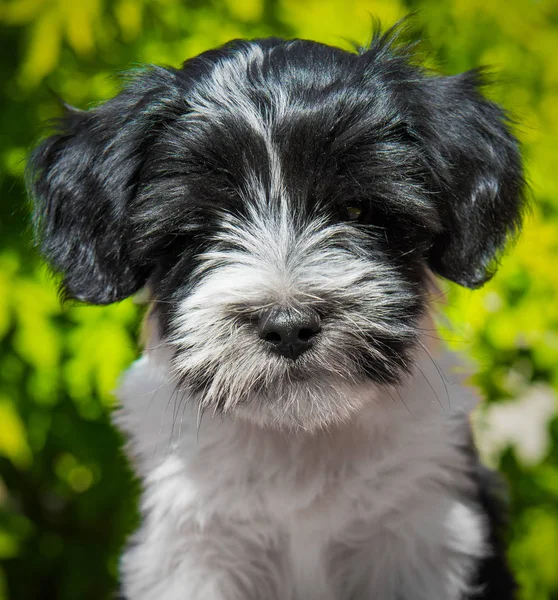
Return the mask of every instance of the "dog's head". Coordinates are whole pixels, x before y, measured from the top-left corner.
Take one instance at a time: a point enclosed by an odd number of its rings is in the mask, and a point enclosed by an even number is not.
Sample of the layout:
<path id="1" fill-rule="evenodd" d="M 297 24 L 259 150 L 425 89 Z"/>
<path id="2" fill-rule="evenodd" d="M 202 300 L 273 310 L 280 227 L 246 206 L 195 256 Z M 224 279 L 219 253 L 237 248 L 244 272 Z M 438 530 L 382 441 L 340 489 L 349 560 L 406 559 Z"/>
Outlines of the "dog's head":
<path id="1" fill-rule="evenodd" d="M 204 407 L 243 413 L 267 422 L 313 428 L 346 417 L 357 405 L 361 387 L 396 383 L 409 370 L 425 300 L 428 271 L 474 289 L 489 279 L 506 238 L 518 230 L 523 202 L 523 178 L 518 148 L 501 109 L 480 95 L 478 71 L 451 77 L 430 76 L 415 63 L 409 51 L 395 43 L 393 30 L 356 54 L 305 40 L 236 41 L 187 61 L 180 70 L 153 67 L 136 74 L 119 96 L 88 112 L 70 109 L 60 122 L 59 132 L 42 143 L 31 157 L 29 182 L 36 204 L 36 221 L 43 252 L 63 278 L 64 295 L 93 304 L 115 303 L 148 285 L 163 338 L 174 350 L 173 371 Z"/>

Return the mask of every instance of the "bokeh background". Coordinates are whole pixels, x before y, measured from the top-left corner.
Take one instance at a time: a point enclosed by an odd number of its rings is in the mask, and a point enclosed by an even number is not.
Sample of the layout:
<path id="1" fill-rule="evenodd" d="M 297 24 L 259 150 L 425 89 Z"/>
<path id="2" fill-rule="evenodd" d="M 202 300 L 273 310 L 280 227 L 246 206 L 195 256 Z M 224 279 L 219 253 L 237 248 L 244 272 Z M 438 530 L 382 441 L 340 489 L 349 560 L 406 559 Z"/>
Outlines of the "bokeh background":
<path id="1" fill-rule="evenodd" d="M 0 600 L 101 600 L 116 597 L 118 555 L 126 536 L 137 522 L 137 487 L 121 449 L 122 438 L 110 426 L 109 415 L 114 402 L 111 392 L 119 374 L 135 357 L 140 314 L 131 300 L 105 308 L 61 307 L 53 284 L 32 247 L 22 178 L 26 154 L 43 129 L 41 123 L 59 113 L 56 95 L 83 109 L 118 92 L 119 73 L 140 63 L 180 64 L 184 59 L 232 38 L 274 35 L 306 37 L 346 47 L 353 41 L 364 42 L 371 36 L 371 14 L 388 26 L 409 12 L 419 10 L 415 22 L 432 66 L 452 74 L 483 64 L 489 64 L 502 82 L 488 93 L 517 116 L 517 132 L 523 143 L 535 207 L 521 240 L 506 259 L 496 279 L 475 294 L 449 286 L 444 310 L 454 327 L 444 326 L 440 338 L 479 361 L 476 380 L 486 400 L 474 417 L 478 438 L 485 460 L 501 469 L 509 483 L 511 500 L 510 559 L 522 587 L 521 600 L 558 600 L 558 150 L 558 3 L 554 0 L 159 0 L 0 0 L 0 561 Z"/>

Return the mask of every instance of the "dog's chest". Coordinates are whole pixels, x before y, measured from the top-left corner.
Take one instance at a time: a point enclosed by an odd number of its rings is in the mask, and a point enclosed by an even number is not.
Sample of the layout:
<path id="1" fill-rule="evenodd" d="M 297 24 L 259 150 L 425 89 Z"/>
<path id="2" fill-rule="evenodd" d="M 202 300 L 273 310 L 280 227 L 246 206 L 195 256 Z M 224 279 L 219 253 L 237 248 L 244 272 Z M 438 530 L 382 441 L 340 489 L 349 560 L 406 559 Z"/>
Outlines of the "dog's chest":
<path id="1" fill-rule="evenodd" d="M 198 425 L 195 410 L 187 405 L 178 421 L 174 410 L 153 414 L 153 407 L 172 397 L 172 387 L 139 364 L 120 392 L 125 406 L 118 423 L 128 432 L 145 484 L 143 507 L 146 517 L 139 535 L 143 541 L 127 556 L 129 572 L 149 573 L 153 568 L 151 590 L 162 577 L 182 588 L 206 585 L 204 557 L 218 556 L 218 566 L 235 581 L 250 588 L 228 586 L 226 599 L 313 600 L 393 600 L 401 598 L 417 600 L 457 600 L 463 597 L 475 559 L 483 555 L 484 526 L 474 507 L 466 503 L 468 481 L 462 448 L 466 435 L 465 427 L 455 428 L 435 409 L 409 413 L 403 403 L 386 403 L 360 416 L 359 425 L 322 436 L 288 436 L 221 419 L 205 419 Z M 190 560 L 199 561 L 184 582 L 180 574 Z"/>
<path id="2" fill-rule="evenodd" d="M 227 481 L 224 471 L 220 490 L 222 505 L 211 507 L 214 492 L 202 493 L 204 509 L 213 509 L 226 523 L 233 538 L 250 540 L 243 561 L 248 565 L 257 559 L 260 569 L 276 580 L 272 598 L 295 600 L 345 600 L 349 598 L 388 600 L 399 596 L 416 600 L 458 599 L 466 588 L 473 561 L 483 553 L 483 525 L 475 508 L 460 500 L 458 492 L 438 485 L 436 469 L 422 464 L 415 448 L 415 458 L 398 456 L 394 447 L 392 453 L 369 463 L 355 459 L 355 464 L 344 464 L 330 470 L 315 464 L 313 472 L 307 473 L 281 468 L 281 477 L 266 477 L 264 473 L 272 473 L 273 465 L 267 464 L 262 453 L 258 462 L 262 468 L 245 480 Z"/>
<path id="3" fill-rule="evenodd" d="M 347 598 L 388 600 L 403 591 L 414 599 L 459 598 L 460 591 L 465 589 L 473 558 L 482 555 L 483 527 L 475 509 L 460 500 L 460 454 L 453 455 L 442 430 L 437 431 L 440 448 L 433 437 L 425 436 L 420 423 L 414 423 L 420 434 L 416 438 L 407 431 L 401 440 L 395 432 L 377 432 L 376 439 L 330 439 L 312 446 L 270 441 L 272 446 L 247 436 L 237 448 L 232 441 L 204 447 L 197 466 L 195 459 L 188 468 L 190 481 L 197 481 L 201 510 L 219 516 L 233 533 L 232 538 L 250 540 L 244 561 L 248 564 L 258 559 L 261 569 L 276 576 L 275 598 L 297 600 L 343 600 Z"/>

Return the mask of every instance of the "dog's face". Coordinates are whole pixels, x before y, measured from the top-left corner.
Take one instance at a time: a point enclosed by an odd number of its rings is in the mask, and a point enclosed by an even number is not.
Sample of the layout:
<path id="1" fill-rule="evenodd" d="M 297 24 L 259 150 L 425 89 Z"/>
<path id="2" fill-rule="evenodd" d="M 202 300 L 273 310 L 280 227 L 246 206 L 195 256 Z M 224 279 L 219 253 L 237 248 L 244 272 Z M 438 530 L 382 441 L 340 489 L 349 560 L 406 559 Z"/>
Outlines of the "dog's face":
<path id="1" fill-rule="evenodd" d="M 357 55 L 313 42 L 269 40 L 234 42 L 186 62 L 181 70 L 152 68 L 137 75 L 119 96 L 87 112 L 70 110 L 61 123 L 61 132 L 42 143 L 32 156 L 30 178 L 43 252 L 63 277 L 63 291 L 70 297 L 97 304 L 117 301 L 148 285 L 164 340 L 174 349 L 173 372 L 193 393 L 202 407 L 241 414 L 265 423 L 313 428 L 344 419 L 371 395 L 369 387 L 396 384 L 412 366 L 413 350 L 418 341 L 418 321 L 425 306 L 428 269 L 468 287 L 477 287 L 490 277 L 495 258 L 508 236 L 519 228 L 523 199 L 521 166 L 516 142 L 507 130 L 502 110 L 478 94 L 478 73 L 446 78 L 427 76 L 393 41 L 393 31 Z"/>

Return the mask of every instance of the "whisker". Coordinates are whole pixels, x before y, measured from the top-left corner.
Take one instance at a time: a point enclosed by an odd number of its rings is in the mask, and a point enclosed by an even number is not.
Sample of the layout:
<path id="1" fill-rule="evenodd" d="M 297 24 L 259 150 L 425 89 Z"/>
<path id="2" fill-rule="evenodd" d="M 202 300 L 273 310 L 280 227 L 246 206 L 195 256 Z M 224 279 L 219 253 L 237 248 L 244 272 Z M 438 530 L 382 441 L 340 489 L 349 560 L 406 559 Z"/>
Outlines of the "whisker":
<path id="1" fill-rule="evenodd" d="M 426 346 L 419 340 L 418 341 L 419 344 L 426 353 L 439 375 L 444 387 L 446 395 L 446 398 L 448 402 L 448 407 L 450 412 L 452 411 L 451 400 L 446 380 L 443 372 L 438 365 L 431 354 Z"/>
<path id="2" fill-rule="evenodd" d="M 421 368 L 417 365 L 417 369 L 421 374 L 424 379 L 427 383 L 434 394 L 437 401 L 441 408 L 443 409 L 443 406 L 438 395 L 438 394 L 433 386 Z"/>

